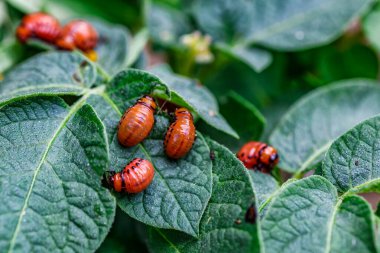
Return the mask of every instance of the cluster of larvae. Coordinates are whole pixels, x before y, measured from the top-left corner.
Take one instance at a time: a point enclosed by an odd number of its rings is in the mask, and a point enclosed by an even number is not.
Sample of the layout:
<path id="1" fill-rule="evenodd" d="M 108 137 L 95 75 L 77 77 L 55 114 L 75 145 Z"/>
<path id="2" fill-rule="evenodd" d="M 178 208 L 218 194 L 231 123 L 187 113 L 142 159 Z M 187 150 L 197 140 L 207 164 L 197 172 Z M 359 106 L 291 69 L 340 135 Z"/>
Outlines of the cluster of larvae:
<path id="1" fill-rule="evenodd" d="M 154 115 L 157 106 L 154 100 L 151 96 L 146 95 L 141 98 L 132 106 L 126 110 L 119 123 L 117 135 L 119 143 L 126 147 L 131 147 L 137 145 L 147 137 L 153 128 L 155 120 Z M 120 172 L 107 172 L 103 181 L 106 186 L 118 192 L 138 193 L 146 189 L 150 184 L 154 177 L 154 167 L 150 161 L 142 158 L 135 158 Z M 165 136 L 164 145 L 165 152 L 170 159 L 178 159 L 183 157 L 189 152 L 193 145 L 195 138 L 195 128 L 191 112 L 185 108 L 178 108 L 175 112 L 175 120 L 169 127 Z"/>
<path id="2" fill-rule="evenodd" d="M 98 34 L 95 28 L 89 23 L 83 20 L 74 20 L 61 27 L 59 21 L 54 17 L 45 13 L 37 12 L 24 16 L 16 31 L 16 35 L 21 43 L 25 43 L 31 38 L 43 41 L 60 49 L 72 51 L 73 50 L 80 50 L 89 58 L 95 62 L 98 56 L 94 50 L 98 41 Z"/>

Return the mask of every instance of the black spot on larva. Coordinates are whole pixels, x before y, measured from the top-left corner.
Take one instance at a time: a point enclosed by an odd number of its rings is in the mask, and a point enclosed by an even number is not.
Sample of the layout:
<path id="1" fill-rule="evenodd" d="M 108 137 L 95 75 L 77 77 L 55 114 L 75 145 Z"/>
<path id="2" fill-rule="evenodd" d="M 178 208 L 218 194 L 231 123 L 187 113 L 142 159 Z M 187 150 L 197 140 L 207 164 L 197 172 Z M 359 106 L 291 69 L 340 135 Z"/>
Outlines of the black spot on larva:
<path id="1" fill-rule="evenodd" d="M 355 162 L 355 166 L 359 166 L 359 161 L 356 160 Z"/>

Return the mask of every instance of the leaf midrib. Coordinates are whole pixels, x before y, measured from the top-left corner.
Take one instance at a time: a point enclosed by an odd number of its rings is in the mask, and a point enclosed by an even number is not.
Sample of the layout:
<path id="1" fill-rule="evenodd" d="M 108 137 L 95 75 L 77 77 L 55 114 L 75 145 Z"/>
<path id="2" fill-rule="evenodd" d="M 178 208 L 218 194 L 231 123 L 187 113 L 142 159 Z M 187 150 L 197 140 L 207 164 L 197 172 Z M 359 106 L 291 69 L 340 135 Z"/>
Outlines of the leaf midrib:
<path id="1" fill-rule="evenodd" d="M 37 177 L 41 168 L 44 163 L 47 156 L 53 144 L 60 133 L 70 119 L 82 106 L 88 97 L 90 95 L 88 94 L 84 96 L 73 105 L 66 116 L 58 127 L 54 133 L 52 138 L 49 142 L 47 146 L 45 151 L 42 156 L 40 162 L 34 172 L 32 180 L 25 199 L 24 204 L 20 212 L 19 218 L 11 240 L 8 252 L 11 253 L 15 245 L 17 236 L 19 232 L 21 226 L 22 220 L 26 212 L 29 202 L 30 197 Z"/>
<path id="2" fill-rule="evenodd" d="M 331 246 L 332 234 L 335 222 L 335 219 L 340 206 L 345 198 L 345 197 L 349 196 L 352 192 L 346 192 L 346 193 L 337 198 L 335 205 L 334 205 L 332 214 L 327 224 L 326 243 L 325 253 L 329 253 L 331 250 Z M 299 181 L 300 180 L 293 180 L 295 181 L 289 183 L 284 186 L 286 187 L 281 187 L 271 194 L 271 195 L 259 208 L 259 212 L 261 212 L 265 206 L 266 206 L 271 203 L 287 188 L 293 184 Z M 263 251 L 265 252 L 265 245 L 264 243 Z M 319 177 L 323 178 L 321 176 L 317 176 L 315 177 Z M 328 179 L 322 178 L 326 181 Z M 265 215 L 261 218 L 264 219 Z M 268 213 L 269 209 L 268 209 L 266 213 Z M 270 205 L 269 208 L 271 207 Z"/>

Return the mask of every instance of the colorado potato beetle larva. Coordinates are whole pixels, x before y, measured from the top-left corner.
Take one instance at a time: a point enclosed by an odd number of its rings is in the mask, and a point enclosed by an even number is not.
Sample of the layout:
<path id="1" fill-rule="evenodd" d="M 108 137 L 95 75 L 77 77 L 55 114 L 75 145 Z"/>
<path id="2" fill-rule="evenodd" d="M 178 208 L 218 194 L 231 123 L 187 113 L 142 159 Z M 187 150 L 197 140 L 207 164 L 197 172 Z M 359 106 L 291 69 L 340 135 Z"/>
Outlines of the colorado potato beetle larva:
<path id="1" fill-rule="evenodd" d="M 140 158 L 134 158 L 122 171 L 117 173 L 113 172 L 109 172 L 108 177 L 109 178 L 105 178 L 105 185 L 110 188 L 111 188 L 117 192 L 138 193 L 144 190 L 149 186 L 152 181 L 154 177 L 154 168 L 152 164 L 147 160 Z"/>
<path id="2" fill-rule="evenodd" d="M 95 48 L 98 40 L 98 34 L 94 27 L 89 23 L 85 21 L 81 20 L 74 20 L 64 26 L 61 31 L 56 41 L 56 45 L 61 49 L 70 50 L 79 49 L 85 52 L 89 52 Z"/>
<path id="3" fill-rule="evenodd" d="M 45 13 L 37 12 L 24 16 L 21 22 L 16 31 L 16 35 L 20 42 L 24 43 L 30 38 L 36 38 L 45 41 L 49 43 L 53 43 L 56 39 L 60 32 L 60 25 L 57 19 Z"/>
<path id="4" fill-rule="evenodd" d="M 241 148 L 237 154 L 238 159 L 242 161 L 246 168 L 251 169 L 257 170 L 268 173 L 272 170 L 274 166 L 278 163 L 279 159 L 276 149 L 264 143 L 260 142 L 248 142 Z"/>
<path id="5" fill-rule="evenodd" d="M 175 120 L 170 126 L 166 134 L 164 144 L 166 154 L 171 158 L 176 159 L 180 158 L 186 155 L 192 147 L 195 139 L 195 128 L 192 115 L 186 108 L 180 108 L 175 110 Z"/>
<path id="6" fill-rule="evenodd" d="M 119 123 L 118 130 L 118 139 L 121 144 L 125 146 L 130 147 L 136 145 L 146 138 L 149 134 L 154 124 L 154 112 L 157 106 L 153 98 L 147 95 L 146 95 L 141 98 L 132 106 L 125 112 L 121 119 Z"/>

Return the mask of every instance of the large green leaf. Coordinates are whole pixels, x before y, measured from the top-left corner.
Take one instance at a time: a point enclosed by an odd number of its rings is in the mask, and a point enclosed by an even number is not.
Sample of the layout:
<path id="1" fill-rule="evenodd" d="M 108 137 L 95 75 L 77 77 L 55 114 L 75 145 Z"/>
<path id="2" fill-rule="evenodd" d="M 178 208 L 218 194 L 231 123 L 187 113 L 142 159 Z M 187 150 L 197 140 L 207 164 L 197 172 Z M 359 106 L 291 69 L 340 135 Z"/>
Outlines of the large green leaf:
<path id="1" fill-rule="evenodd" d="M 100 174 L 108 165 L 108 146 L 106 139 L 105 130 L 92 108 L 81 100 L 70 108 L 61 99 L 54 97 L 48 98 L 33 98 L 9 104 L 0 109 L 0 216 L 0 252 L 46 252 L 50 251 L 63 252 L 71 251 L 92 252 L 98 247 L 108 232 L 112 223 L 115 209 L 115 200 L 100 184 Z"/>
<path id="2" fill-rule="evenodd" d="M 331 146 L 324 159 L 322 169 L 322 174 L 331 182 L 336 186 L 339 191 L 343 192 L 380 191 L 380 116 L 376 116 L 359 124 L 337 139 Z"/>
<path id="3" fill-rule="evenodd" d="M 80 94 L 86 91 L 97 80 L 97 72 L 95 66 L 89 61 L 78 53 L 58 52 L 49 52 L 40 54 L 24 62 L 13 69 L 5 76 L 4 80 L 0 82 L 0 104 L 7 102 L 12 99 L 28 96 L 35 96 L 39 94 Z"/>
<path id="4" fill-rule="evenodd" d="M 279 50 L 298 50 L 317 46 L 328 43 L 337 38 L 344 30 L 353 19 L 363 14 L 370 6 L 375 1 L 369 0 L 312 0 L 308 1 L 292 0 L 285 1 L 279 0 L 227 0 L 223 1 L 211 0 L 197 0 L 194 9 L 194 14 L 201 28 L 215 39 L 223 42 L 235 44 L 259 44 Z"/>
<path id="5" fill-rule="evenodd" d="M 280 157 L 280 161 L 279 166 L 285 170 L 292 172 L 302 173 L 309 169 L 322 160 L 325 153 L 331 144 L 336 138 L 361 121 L 379 113 L 380 111 L 380 88 L 375 81 L 365 80 L 349 80 L 330 85 L 316 90 L 301 98 L 283 117 L 279 124 L 274 130 L 270 137 L 270 143 L 278 150 Z"/>
<path id="6" fill-rule="evenodd" d="M 296 50 L 314 47 L 319 45 L 326 44 L 337 38 L 346 28 L 352 20 L 366 12 L 374 1 L 370 0 L 311 0 L 307 1 L 293 0 L 289 0 L 285 2 L 281 0 L 258 0 L 254 2 L 254 12 L 250 13 L 253 17 L 251 30 L 247 40 L 251 43 L 256 43 L 276 49 L 285 50 Z"/>
<path id="7" fill-rule="evenodd" d="M 279 189 L 279 192 L 272 199 L 261 222 L 265 252 L 269 253 L 274 252 L 293 252 L 291 253 L 304 252 L 376 252 L 375 248 L 374 227 L 371 208 L 364 200 L 356 196 L 338 198 L 336 188 L 324 178 L 317 176 L 312 176 L 305 179 L 294 181 Z"/>
<path id="8" fill-rule="evenodd" d="M 210 126 L 237 139 L 238 135 L 229 125 L 219 112 L 217 101 L 208 89 L 198 84 L 194 80 L 177 75 L 168 71 L 163 71 L 159 68 L 154 69 L 149 70 L 163 80 L 169 89 L 171 94 L 171 102 L 183 106 L 187 107 L 196 112 L 202 120 Z"/>
<path id="9" fill-rule="evenodd" d="M 96 94 L 89 99 L 89 103 L 93 105 L 98 114 L 106 126 L 110 143 L 111 169 L 117 171 L 122 170 L 129 161 L 136 157 L 141 157 L 149 160 L 153 163 L 156 173 L 153 182 L 144 192 L 134 195 L 117 195 L 118 205 L 132 217 L 142 222 L 156 227 L 176 229 L 195 236 L 199 233 L 199 223 L 211 194 L 211 161 L 209 157 L 209 149 L 202 137 L 199 133 L 192 149 L 186 157 L 176 161 L 169 160 L 164 153 L 163 142 L 169 123 L 168 118 L 161 116 L 157 116 L 154 128 L 149 137 L 142 143 L 134 147 L 128 148 L 122 147 L 118 142 L 116 132 L 118 123 L 125 109 L 143 95 L 157 92 L 163 93 L 165 86 L 158 78 L 143 71 L 133 70 L 128 70 L 117 75 L 108 89 L 102 94 Z"/>
<path id="10" fill-rule="evenodd" d="M 244 167 L 229 150 L 213 141 L 208 141 L 210 148 L 215 153 L 215 159 L 213 162 L 213 192 L 204 215 L 203 215 L 200 226 L 200 233 L 198 239 L 171 231 L 154 228 L 148 228 L 148 245 L 152 252 L 163 252 L 167 253 L 172 252 L 234 252 L 238 250 L 240 252 L 248 252 L 253 248 L 259 247 L 253 244 L 254 240 L 248 231 L 256 230 L 256 226 L 245 222 L 244 218 L 247 208 L 252 204 L 253 198 L 253 192 L 251 182 L 247 171 Z"/>

